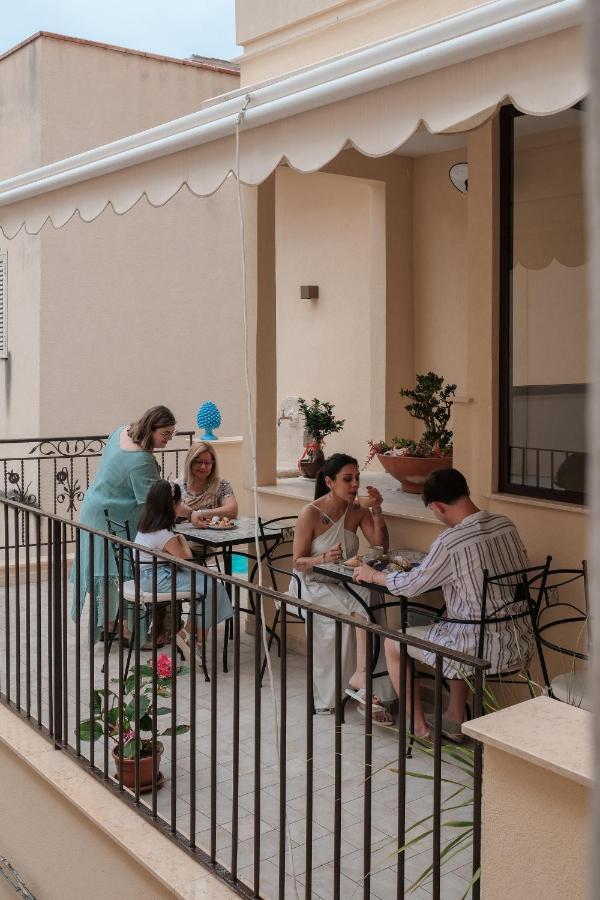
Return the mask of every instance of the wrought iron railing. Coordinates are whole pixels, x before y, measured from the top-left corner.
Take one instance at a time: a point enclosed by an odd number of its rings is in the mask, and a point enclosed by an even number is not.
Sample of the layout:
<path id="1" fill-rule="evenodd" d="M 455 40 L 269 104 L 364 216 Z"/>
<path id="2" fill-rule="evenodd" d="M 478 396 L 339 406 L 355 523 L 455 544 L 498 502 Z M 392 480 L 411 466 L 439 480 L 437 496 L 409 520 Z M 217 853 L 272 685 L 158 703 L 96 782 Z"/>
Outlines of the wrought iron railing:
<path id="1" fill-rule="evenodd" d="M 168 564 L 175 573 L 172 557 L 152 553 L 152 591 L 140 597 L 139 546 L 12 500 L 0 499 L 0 514 L 5 530 L 26 536 L 11 555 L 6 542 L 2 583 L 4 614 L 0 619 L 0 699 L 82 766 L 244 897 L 346 896 L 351 874 L 358 894 L 383 896 L 371 886 L 378 876 L 373 839 L 379 812 L 385 809 L 389 844 L 384 855 L 394 887 L 386 887 L 384 896 L 405 897 L 415 879 L 416 859 L 431 867 L 426 887 L 435 899 L 444 896 L 443 860 L 461 848 L 474 874 L 479 872 L 481 837 L 481 746 L 474 746 L 472 777 L 465 774 L 466 749 L 452 755 L 456 765 L 449 778 L 441 734 L 444 662 L 448 660 L 468 673 L 474 687 L 473 713 L 481 714 L 484 661 L 218 573 L 183 560 L 177 566 L 190 573 L 190 620 L 209 611 L 216 622 L 218 584 L 226 585 L 233 607 L 232 663 L 227 673 L 219 671 L 218 628 L 191 638 L 191 676 L 176 677 L 176 666 L 162 679 L 156 629 L 148 653 L 141 649 L 141 619 L 147 607 L 154 623 L 162 605 L 169 608 L 174 625 L 167 658 L 177 660 L 176 630 L 181 610 L 173 590 L 166 604 L 158 602 L 157 567 Z M 94 604 L 94 581 L 82 613 L 77 603 L 74 620 L 69 617 L 70 594 L 67 534 L 74 530 L 74 580 L 76 589 L 84 566 L 82 547 L 87 544 L 92 571 L 94 552 L 116 553 L 119 619 L 126 618 L 126 557 L 132 552 L 135 565 L 133 674 L 125 681 L 126 647 L 95 644 L 88 611 Z M 414 646 L 435 654 L 433 711 L 436 728 L 432 746 L 421 748 L 411 739 L 406 696 L 408 647 Z M 125 788 L 122 768 L 115 777 L 111 767 L 110 738 L 114 738 L 116 759 L 123 759 L 130 733 L 124 734 L 125 717 L 131 718 L 133 738 L 142 731 L 158 732 L 157 698 L 170 692 L 169 714 L 159 717 L 170 725 L 162 759 L 166 778 L 162 789 L 157 746 L 153 747 L 150 793 L 143 800 L 140 750 L 134 753 L 135 780 L 131 789 Z M 373 657 L 386 638 L 399 644 L 400 674 L 397 728 L 374 734 L 371 709 Z M 344 723 L 342 629 L 346 625 L 365 630 L 367 650 L 367 702 L 364 724 Z M 331 672 L 336 683 L 334 717 L 313 715 L 314 627 L 320 616 L 332 622 Z M 263 686 L 264 617 L 270 602 L 280 604 L 280 658 L 272 659 L 272 690 Z M 300 607 L 306 616 L 306 657 L 290 651 L 286 610 Z M 353 834 L 355 853 L 349 855 L 346 840 L 348 779 L 352 774 Z M 413 858 L 416 819 L 423 819 L 425 806 L 430 810 L 422 853 Z M 243 627 L 240 598 L 254 610 L 254 634 L 249 637 Z M 200 651 L 208 655 L 208 684 L 193 665 Z M 454 799 L 463 781 L 472 792 L 472 808 Z M 109 631 L 107 577 L 103 588 L 105 636 Z M 409 815 L 415 784 L 419 790 L 419 816 Z M 41 534 L 48 533 L 47 570 L 42 566 Z M 150 679 L 151 714 L 141 688 L 142 678 Z M 456 821 L 462 811 L 466 820 L 459 834 L 463 846 L 456 844 Z M 445 834 L 452 829 L 452 852 L 444 852 Z M 316 885 L 325 868 L 330 886 Z M 109 705 L 109 688 L 119 699 L 113 710 Z M 479 897 L 479 880 L 475 877 L 471 894 Z M 179 734 L 184 719 L 190 726 L 189 734 Z M 410 779 L 411 766 L 418 764 L 417 779 Z M 134 694 L 130 705 L 125 705 L 126 692 Z M 273 830 L 263 835 L 265 820 Z"/>
<path id="2" fill-rule="evenodd" d="M 521 486 L 547 490 L 584 492 L 585 454 L 581 452 L 519 445 L 510 445 L 510 482 Z"/>
<path id="3" fill-rule="evenodd" d="M 60 514 L 73 522 L 77 521 L 80 507 L 86 492 L 95 475 L 108 435 L 88 435 L 39 438 L 20 438 L 0 440 L 0 492 L 5 498 Z M 181 431 L 176 434 L 172 446 L 154 453 L 164 477 L 177 477 L 181 474 L 184 457 L 194 437 L 194 431 Z M 24 541 L 24 534 L 22 530 L 18 536 L 21 546 Z M 68 540 L 73 541 L 74 532 L 69 529 Z M 0 549 L 5 545 L 3 535 Z M 43 543 L 48 538 L 44 534 Z"/>

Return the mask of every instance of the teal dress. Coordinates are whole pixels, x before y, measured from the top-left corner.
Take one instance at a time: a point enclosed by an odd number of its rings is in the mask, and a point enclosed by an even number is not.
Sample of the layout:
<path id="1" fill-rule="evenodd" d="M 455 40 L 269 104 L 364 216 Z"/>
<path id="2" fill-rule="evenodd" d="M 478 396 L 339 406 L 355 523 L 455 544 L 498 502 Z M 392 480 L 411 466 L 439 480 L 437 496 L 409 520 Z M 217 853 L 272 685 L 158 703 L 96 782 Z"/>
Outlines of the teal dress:
<path id="1" fill-rule="evenodd" d="M 105 533 L 107 526 L 104 510 L 108 509 L 110 519 L 120 523 L 128 522 L 131 539 L 137 534 L 139 517 L 149 489 L 160 477 L 160 469 L 151 452 L 145 450 L 129 451 L 120 448 L 121 427 L 110 435 L 103 453 L 96 477 L 87 491 L 81 508 L 80 523 Z M 94 584 L 94 610 L 90 620 L 95 624 L 94 639 L 98 638 L 100 630 L 104 628 L 104 541 L 82 530 L 80 544 L 80 580 L 77 592 L 76 562 L 71 571 L 73 590 L 71 615 L 74 621 L 83 607 L 92 579 Z M 115 557 L 109 544 L 108 561 L 108 621 L 114 621 L 118 611 L 118 572 Z M 91 536 L 94 541 L 94 572 L 89 571 L 89 541 Z M 125 577 L 131 577 L 130 573 L 124 572 Z"/>

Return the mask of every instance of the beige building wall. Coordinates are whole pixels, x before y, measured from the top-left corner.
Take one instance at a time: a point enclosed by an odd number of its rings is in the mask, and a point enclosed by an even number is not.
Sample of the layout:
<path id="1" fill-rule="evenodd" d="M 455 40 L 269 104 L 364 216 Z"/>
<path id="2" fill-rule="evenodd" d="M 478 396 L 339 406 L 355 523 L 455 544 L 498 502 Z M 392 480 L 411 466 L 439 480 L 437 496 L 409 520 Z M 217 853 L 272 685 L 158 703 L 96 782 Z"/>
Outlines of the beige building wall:
<path id="1" fill-rule="evenodd" d="M 242 84 L 247 85 L 283 74 L 404 33 L 480 5 L 485 0 L 332 0 L 286 0 L 276 3 L 265 0 L 236 0 L 236 19 L 237 43 L 244 46 L 244 54 L 240 59 Z"/>
<path id="2" fill-rule="evenodd" d="M 22 716 L 2 705 L 0 709 L 0 789 L 2 797 L 2 815 L 0 819 L 0 851 L 19 874 L 32 895 L 41 900 L 77 900 L 82 897 L 99 900 L 109 896 L 134 900 L 196 899 L 227 900 L 237 895 L 195 858 L 169 840 L 163 831 L 154 827 L 149 818 L 138 813 L 134 804 L 104 783 L 101 774 L 97 779 L 86 766 L 80 766 L 69 752 L 58 749 Z M 16 897 L 0 875 L 0 898 Z"/>
<path id="3" fill-rule="evenodd" d="M 463 731 L 483 744 L 483 778 L 481 882 L 481 895 L 484 900 L 580 900 L 592 896 L 587 888 L 590 856 L 588 807 L 594 776 L 591 714 L 545 697 L 539 697 L 464 724 Z"/>
<path id="4" fill-rule="evenodd" d="M 414 285 L 414 318 L 415 372 L 422 373 L 432 370 L 445 377 L 447 382 L 457 384 L 457 397 L 463 397 L 466 391 L 468 372 L 469 335 L 466 327 L 468 303 L 467 284 L 467 237 L 468 195 L 460 193 L 451 183 L 448 173 L 453 164 L 467 160 L 466 148 L 449 152 L 437 153 L 413 159 Z"/>
<path id="5" fill-rule="evenodd" d="M 41 241 L 36 237 L 29 237 L 22 232 L 12 242 L 6 241 L 0 233 L 0 251 L 8 251 L 8 332 L 10 356 L 6 359 L 0 359 L 0 429 L 4 434 L 9 428 L 14 435 L 33 433 L 38 424 L 39 406 L 39 378 L 35 375 L 39 370 L 39 298 Z M 0 180 L 36 167 L 41 163 L 41 42 L 32 42 L 19 52 L 0 59 L 0 130 L 4 137 L 0 146 Z"/>
<path id="6" fill-rule="evenodd" d="M 237 74 L 222 67 L 220 71 L 188 60 L 173 60 L 88 42 L 42 36 L 35 43 L 40 43 L 42 48 L 41 91 L 42 163 L 49 163 L 196 111 L 204 101 L 235 89 L 239 83 Z"/>
<path id="7" fill-rule="evenodd" d="M 48 231 L 43 236 L 42 294 L 41 393 L 39 425 L 41 434 L 78 434 L 101 433 L 131 419 L 158 402 L 171 406 L 181 427 L 195 428 L 195 411 L 204 400 L 213 400 L 220 408 L 223 421 L 219 434 L 239 434 L 245 414 L 242 374 L 241 288 L 239 239 L 233 187 L 229 182 L 210 198 L 196 198 L 184 188 L 167 206 L 153 210 L 144 199 L 122 218 L 108 211 L 89 225 L 74 219 L 58 232 Z"/>
<path id="8" fill-rule="evenodd" d="M 38 238 L 22 235 L 7 244 L 9 275 L 9 361 L 0 361 L 0 413 L 4 412 L 7 436 L 103 433 L 135 417 L 151 404 L 166 403 L 172 407 L 182 428 L 194 428 L 197 406 L 211 398 L 223 412 L 222 434 L 240 434 L 246 407 L 242 390 L 241 277 L 238 221 L 233 186 L 230 182 L 210 198 L 196 198 L 184 187 L 167 206 L 155 210 L 143 198 L 127 216 L 116 216 L 109 208 L 94 223 L 84 223 L 76 216 L 59 232 L 47 226 Z M 5 176 L 88 149 L 196 110 L 203 101 L 238 86 L 237 75 L 188 63 L 57 37 L 41 36 L 0 60 L 0 69 L 9 125 L 18 133 L 23 104 L 32 111 L 29 145 L 38 147 L 36 160 L 2 146 L 0 165 Z"/>
<path id="9" fill-rule="evenodd" d="M 385 393 L 381 388 L 385 380 L 385 187 L 379 182 L 328 174 L 302 175 L 281 167 L 277 173 L 276 255 L 277 277 L 277 389 L 279 401 L 288 396 L 301 396 L 310 401 L 314 397 L 334 403 L 336 416 L 346 420 L 343 432 L 327 437 L 326 452 L 345 451 L 363 459 L 366 453 L 366 436 L 385 433 Z M 319 299 L 314 301 L 300 300 L 300 288 L 303 284 L 319 285 Z"/>
<path id="10" fill-rule="evenodd" d="M 128 897 L 134 900 L 175 898 L 176 894 L 162 885 L 83 815 L 69 804 L 53 787 L 36 774 L 9 749 L 0 744 L 0 760 L 2 767 L 3 816 L 0 831 L 2 855 L 9 859 L 36 897 L 53 900 L 86 896 L 93 900 L 109 896 Z M 0 876 L 0 897 L 4 899 L 6 883 Z M 6 897 L 15 897 L 15 892 L 6 890 Z"/>

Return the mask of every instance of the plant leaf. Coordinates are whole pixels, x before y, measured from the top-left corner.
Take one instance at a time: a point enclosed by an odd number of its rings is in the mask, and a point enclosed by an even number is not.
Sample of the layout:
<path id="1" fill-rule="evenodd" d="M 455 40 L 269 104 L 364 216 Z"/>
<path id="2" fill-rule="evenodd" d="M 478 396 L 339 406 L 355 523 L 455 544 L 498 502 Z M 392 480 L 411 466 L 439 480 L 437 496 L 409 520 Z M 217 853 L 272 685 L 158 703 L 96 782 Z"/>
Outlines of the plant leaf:
<path id="1" fill-rule="evenodd" d="M 154 672 L 151 666 L 147 664 L 140 664 L 137 670 L 141 676 L 152 677 Z"/>
<path id="2" fill-rule="evenodd" d="M 141 694 L 139 698 L 139 714 L 141 718 L 147 713 L 151 705 L 151 699 L 144 694 Z M 135 714 L 135 699 L 132 699 L 125 708 L 124 712 L 127 717 L 134 720 Z"/>
<path id="3" fill-rule="evenodd" d="M 174 734 L 182 734 L 188 732 L 190 729 L 190 725 L 181 724 L 177 725 Z M 170 727 L 160 733 L 163 736 L 169 736 L 173 734 L 173 729 Z"/>
<path id="4" fill-rule="evenodd" d="M 80 722 L 79 731 L 79 735 L 80 739 L 87 742 L 91 742 L 91 719 Z M 99 721 L 94 720 L 93 727 L 93 741 L 98 740 L 104 733 L 102 725 Z"/>
<path id="5" fill-rule="evenodd" d="M 481 875 L 481 870 L 479 866 L 478 868 L 470 880 L 465 891 L 460 900 L 466 900 L 469 893 L 474 884 L 480 879 Z"/>

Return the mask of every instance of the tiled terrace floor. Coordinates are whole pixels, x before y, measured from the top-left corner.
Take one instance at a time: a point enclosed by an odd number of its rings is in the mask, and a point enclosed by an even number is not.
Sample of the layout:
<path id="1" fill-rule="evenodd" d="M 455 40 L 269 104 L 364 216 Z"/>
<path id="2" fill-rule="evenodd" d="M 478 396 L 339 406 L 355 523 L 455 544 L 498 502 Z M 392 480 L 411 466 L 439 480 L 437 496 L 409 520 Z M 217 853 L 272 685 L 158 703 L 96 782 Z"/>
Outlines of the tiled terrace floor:
<path id="1" fill-rule="evenodd" d="M 290 840 L 286 863 L 286 897 L 304 897 L 306 843 L 306 673 L 304 656 L 289 652 L 287 670 L 287 818 Z M 396 897 L 398 746 L 395 730 L 375 727 L 373 739 L 371 896 L 383 900 Z M 343 727 L 342 762 L 341 896 L 346 900 L 363 895 L 364 783 L 364 721 L 352 708 Z M 334 768 L 334 718 L 315 715 L 312 882 L 313 897 L 329 900 L 333 895 Z M 255 769 L 254 638 L 243 633 L 240 653 L 240 751 L 238 877 L 252 885 L 254 848 L 254 775 Z M 273 699 L 267 674 L 261 694 L 260 892 L 263 897 L 278 897 L 279 784 Z M 217 684 L 217 756 L 216 779 L 217 823 L 217 859 L 230 869 L 232 837 L 232 771 L 233 652 L 230 644 L 230 672 L 222 673 L 220 651 Z M 210 851 L 210 719 L 211 687 L 200 672 L 196 676 L 196 844 Z M 170 822 L 172 788 L 176 794 L 176 828 L 183 835 L 190 835 L 191 796 L 190 791 L 191 745 L 189 734 L 177 736 L 175 778 L 171 777 L 171 749 L 168 737 L 160 768 L 167 780 L 158 794 L 158 814 Z M 406 815 L 408 827 L 432 812 L 433 782 L 420 776 L 433 773 L 431 757 L 417 751 L 407 762 L 407 770 L 416 774 L 406 780 Z M 460 900 L 469 890 L 471 851 L 469 846 L 455 855 L 443 869 L 442 900 Z M 406 895 L 422 900 L 431 897 L 431 880 L 408 895 L 408 887 L 431 863 L 431 836 L 406 850 Z M 68 618 L 68 673 L 69 743 L 75 745 L 75 627 Z M 48 706 L 46 584 L 42 585 L 42 722 L 48 724 Z M 37 696 L 35 588 L 31 589 L 32 715 L 36 713 Z M 178 677 L 178 721 L 190 722 L 190 675 Z M 21 584 L 21 707 L 26 705 L 25 656 L 25 586 Z M 81 646 L 81 716 L 86 717 L 90 665 L 88 647 Z M 10 606 L 11 628 L 11 697 L 15 700 L 16 674 L 15 594 L 12 588 Z M 95 687 L 102 687 L 103 644 L 94 646 Z M 444 766 L 444 776 L 455 781 L 469 781 L 454 767 Z M 273 652 L 274 694 L 279 699 L 279 660 Z M 6 653 L 5 619 L 0 617 L 0 647 L 4 661 Z M 117 674 L 118 650 L 114 647 L 110 659 L 110 676 Z M 103 766 L 103 741 L 95 745 L 95 765 Z M 443 829 L 442 845 L 457 835 L 456 828 Z M 449 814 L 452 819 L 469 819 L 468 807 Z M 442 784 L 442 798 L 456 790 L 456 784 Z M 5 665 L 0 672 L 0 690 L 6 691 Z M 431 827 L 429 821 L 409 834 L 409 838 Z M 82 753 L 89 756 L 89 744 L 82 744 Z M 81 627 L 82 638 L 87 632 L 87 620 Z"/>

